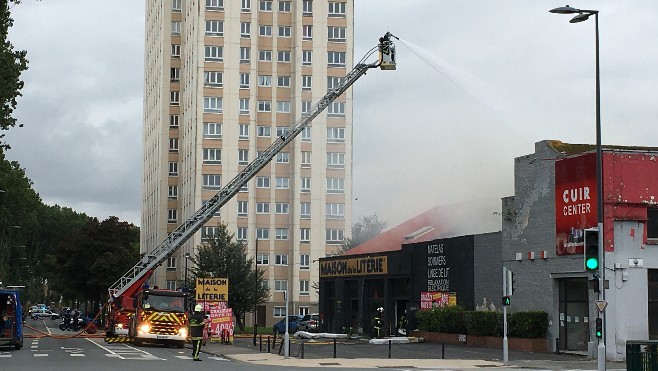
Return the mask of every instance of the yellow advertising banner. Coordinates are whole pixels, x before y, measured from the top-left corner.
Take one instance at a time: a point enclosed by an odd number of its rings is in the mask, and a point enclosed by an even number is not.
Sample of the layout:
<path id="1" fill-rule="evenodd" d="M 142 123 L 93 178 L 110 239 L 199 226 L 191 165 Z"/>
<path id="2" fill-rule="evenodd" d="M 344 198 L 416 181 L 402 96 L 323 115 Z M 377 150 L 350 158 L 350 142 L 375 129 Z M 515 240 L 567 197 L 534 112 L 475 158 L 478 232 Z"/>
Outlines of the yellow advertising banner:
<path id="1" fill-rule="evenodd" d="M 196 278 L 196 288 L 195 292 L 197 301 L 209 301 L 213 302 L 224 301 L 228 301 L 228 278 Z"/>
<path id="2" fill-rule="evenodd" d="M 372 257 L 351 258 L 326 261 L 320 262 L 320 277 L 356 276 L 359 275 L 372 275 L 387 274 L 388 263 L 387 262 L 387 256 L 376 256 Z"/>

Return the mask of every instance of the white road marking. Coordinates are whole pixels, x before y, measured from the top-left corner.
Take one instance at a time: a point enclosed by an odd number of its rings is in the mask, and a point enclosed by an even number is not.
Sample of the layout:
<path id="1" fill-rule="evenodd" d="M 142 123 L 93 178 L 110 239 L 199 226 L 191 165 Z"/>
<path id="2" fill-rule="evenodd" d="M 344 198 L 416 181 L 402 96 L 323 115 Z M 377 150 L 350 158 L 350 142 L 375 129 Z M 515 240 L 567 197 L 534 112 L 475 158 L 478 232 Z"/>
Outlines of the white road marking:
<path id="1" fill-rule="evenodd" d="M 86 354 L 76 353 L 71 353 L 70 356 L 75 357 L 84 357 L 85 355 Z"/>
<path id="2" fill-rule="evenodd" d="M 131 346 L 127 344 L 114 344 L 111 349 L 98 343 L 89 338 L 87 340 L 109 353 L 114 357 L 122 359 L 137 359 L 160 360 L 165 360 L 167 359 L 160 358 L 152 354 L 147 352 Z"/>
<path id="3" fill-rule="evenodd" d="M 9 358 L 13 356 L 10 354 L 0 354 L 0 358 Z"/>
<path id="4" fill-rule="evenodd" d="M 47 354 L 36 353 L 35 352 L 34 357 L 46 357 L 49 355 Z"/>
<path id="5" fill-rule="evenodd" d="M 183 359 L 187 360 L 192 359 L 191 357 L 187 356 L 175 356 L 176 358 Z"/>
<path id="6" fill-rule="evenodd" d="M 207 358 L 220 361 L 228 361 L 228 359 L 222 357 L 218 357 L 212 356 Z"/>

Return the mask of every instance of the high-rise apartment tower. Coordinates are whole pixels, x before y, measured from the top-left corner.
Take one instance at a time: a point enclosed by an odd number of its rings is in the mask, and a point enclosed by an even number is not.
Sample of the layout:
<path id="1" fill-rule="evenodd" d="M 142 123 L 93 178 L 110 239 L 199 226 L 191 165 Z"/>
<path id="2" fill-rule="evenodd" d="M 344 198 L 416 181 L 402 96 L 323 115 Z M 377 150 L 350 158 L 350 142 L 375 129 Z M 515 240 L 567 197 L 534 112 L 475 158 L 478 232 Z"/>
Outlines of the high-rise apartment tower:
<path id="1" fill-rule="evenodd" d="M 146 19 L 141 252 L 151 251 L 178 225 L 191 215 L 310 108 L 353 67 L 353 0 L 146 0 Z M 290 314 L 316 312 L 318 299 L 314 284 L 318 282 L 317 259 L 337 250 L 351 229 L 352 167 L 352 95 L 350 91 L 340 97 L 253 179 L 152 276 L 152 285 L 179 290 L 185 280 L 186 254 L 194 255 L 198 246 L 211 235 L 219 223 L 225 223 L 237 239 L 246 243 L 248 255 L 255 256 L 259 267 L 265 270 L 270 293 L 270 301 L 258 310 L 258 325 L 271 325 L 286 314 L 283 290 L 290 293 Z"/>

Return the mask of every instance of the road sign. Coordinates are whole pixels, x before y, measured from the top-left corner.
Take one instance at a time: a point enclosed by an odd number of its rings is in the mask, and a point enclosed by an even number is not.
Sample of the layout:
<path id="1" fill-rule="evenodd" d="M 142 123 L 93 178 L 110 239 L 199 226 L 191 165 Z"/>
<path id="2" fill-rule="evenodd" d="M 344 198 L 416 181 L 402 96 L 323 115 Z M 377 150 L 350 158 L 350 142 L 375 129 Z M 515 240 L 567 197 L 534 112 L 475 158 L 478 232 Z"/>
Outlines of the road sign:
<path id="1" fill-rule="evenodd" d="M 607 305 L 608 304 L 607 301 L 601 300 L 596 300 L 595 303 L 599 310 L 599 312 L 603 312 Z"/>

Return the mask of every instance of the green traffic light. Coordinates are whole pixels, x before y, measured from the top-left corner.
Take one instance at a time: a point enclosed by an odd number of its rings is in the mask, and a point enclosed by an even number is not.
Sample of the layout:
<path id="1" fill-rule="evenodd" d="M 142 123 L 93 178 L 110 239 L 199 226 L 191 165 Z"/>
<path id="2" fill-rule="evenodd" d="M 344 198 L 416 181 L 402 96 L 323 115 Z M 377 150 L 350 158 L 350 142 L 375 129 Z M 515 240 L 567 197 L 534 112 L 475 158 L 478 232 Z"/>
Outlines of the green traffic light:
<path id="1" fill-rule="evenodd" d="M 598 267 L 598 259 L 596 258 L 588 258 L 586 261 L 586 266 L 588 270 L 596 270 Z"/>
<path id="2" fill-rule="evenodd" d="M 598 331 L 596 333 L 596 337 L 598 338 L 602 338 L 602 332 Z"/>

